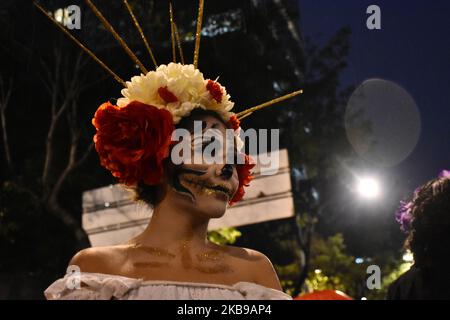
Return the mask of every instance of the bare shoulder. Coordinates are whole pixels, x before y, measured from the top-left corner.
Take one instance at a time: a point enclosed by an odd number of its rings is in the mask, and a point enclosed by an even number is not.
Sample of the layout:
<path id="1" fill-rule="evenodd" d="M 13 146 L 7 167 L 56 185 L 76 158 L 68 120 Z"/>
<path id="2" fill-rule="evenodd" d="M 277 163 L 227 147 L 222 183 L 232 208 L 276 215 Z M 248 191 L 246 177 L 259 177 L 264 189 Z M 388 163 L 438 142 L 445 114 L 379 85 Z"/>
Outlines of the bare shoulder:
<path id="1" fill-rule="evenodd" d="M 121 265 L 125 258 L 125 252 L 123 246 L 106 246 L 104 247 L 93 247 L 84 249 L 75 254 L 69 263 L 72 267 L 74 265 L 79 268 L 81 272 L 97 273 L 114 274 L 117 272 L 116 267 Z"/>
<path id="2" fill-rule="evenodd" d="M 227 251 L 229 255 L 239 259 L 242 259 L 248 262 L 254 262 L 266 259 L 268 258 L 262 253 L 258 251 L 251 249 L 242 247 L 232 246 L 223 246 L 223 248 Z"/>
<path id="3" fill-rule="evenodd" d="M 237 259 L 236 265 L 240 268 L 240 270 L 250 278 L 252 282 L 271 288 L 278 290 L 282 290 L 279 280 L 272 263 L 266 255 L 258 251 L 251 249 L 232 246 L 226 246 L 229 255 Z"/>

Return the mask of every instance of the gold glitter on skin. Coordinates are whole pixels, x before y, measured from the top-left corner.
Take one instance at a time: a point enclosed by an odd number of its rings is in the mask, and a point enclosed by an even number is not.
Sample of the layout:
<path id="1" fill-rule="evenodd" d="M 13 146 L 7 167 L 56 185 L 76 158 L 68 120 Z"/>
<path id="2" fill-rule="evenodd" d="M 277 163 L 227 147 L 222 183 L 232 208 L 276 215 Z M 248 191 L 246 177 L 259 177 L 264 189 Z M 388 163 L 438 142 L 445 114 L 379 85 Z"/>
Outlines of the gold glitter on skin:
<path id="1" fill-rule="evenodd" d="M 198 261 L 199 261 L 200 265 L 195 265 L 196 270 L 202 273 L 209 274 L 230 273 L 234 272 L 229 265 L 222 262 L 224 259 L 224 252 L 227 250 L 222 249 L 218 250 L 209 250 L 200 254 L 196 255 Z M 205 263 L 207 265 L 201 265 Z"/>
<path id="2" fill-rule="evenodd" d="M 208 274 L 228 273 L 230 273 L 234 272 L 228 265 L 224 264 L 220 264 L 212 267 L 198 266 L 197 266 L 194 268 L 200 272 Z"/>
<path id="3" fill-rule="evenodd" d="M 183 269 L 194 269 L 203 274 L 221 274 L 234 272 L 232 268 L 227 264 L 223 263 L 225 256 L 225 254 L 228 250 L 224 248 L 211 249 L 195 255 L 197 262 L 193 262 L 191 251 L 191 241 L 194 234 L 189 234 L 181 243 L 179 248 L 181 256 L 180 256 Z M 178 256 L 170 252 L 167 249 L 154 247 L 144 246 L 137 244 L 132 244 L 131 247 L 143 251 L 147 254 L 171 260 Z M 134 268 L 166 268 L 171 266 L 171 262 L 158 262 L 154 261 L 148 262 L 139 262 L 139 261 L 132 264 Z"/>
<path id="4" fill-rule="evenodd" d="M 224 259 L 223 255 L 224 254 L 218 251 L 210 250 L 212 251 L 208 251 L 201 254 L 197 254 L 196 256 L 198 261 L 201 262 L 216 262 Z"/>
<path id="5" fill-rule="evenodd" d="M 184 187 L 188 187 L 188 186 L 192 187 L 199 192 L 203 194 L 210 195 L 225 195 L 230 198 L 232 195 L 231 193 L 226 186 L 217 184 L 210 185 L 205 183 L 199 182 L 189 179 L 182 179 L 181 182 Z M 222 188 L 226 190 L 219 190 L 213 188 L 219 188 L 217 187 Z M 183 184 L 184 183 L 188 184 L 187 185 L 187 186 Z"/>
<path id="6" fill-rule="evenodd" d="M 183 268 L 188 269 L 192 268 L 192 258 L 190 252 L 190 244 L 192 237 L 193 239 L 193 234 L 189 234 L 185 240 L 183 240 L 183 241 L 180 248 L 181 256 L 181 260 Z"/>
<path id="7" fill-rule="evenodd" d="M 167 249 L 160 248 L 154 247 L 147 247 L 136 245 L 133 246 L 133 247 L 139 250 L 141 250 L 147 253 L 148 254 L 160 257 L 165 257 L 171 259 L 175 258 L 176 257 L 175 254 L 170 253 Z"/>

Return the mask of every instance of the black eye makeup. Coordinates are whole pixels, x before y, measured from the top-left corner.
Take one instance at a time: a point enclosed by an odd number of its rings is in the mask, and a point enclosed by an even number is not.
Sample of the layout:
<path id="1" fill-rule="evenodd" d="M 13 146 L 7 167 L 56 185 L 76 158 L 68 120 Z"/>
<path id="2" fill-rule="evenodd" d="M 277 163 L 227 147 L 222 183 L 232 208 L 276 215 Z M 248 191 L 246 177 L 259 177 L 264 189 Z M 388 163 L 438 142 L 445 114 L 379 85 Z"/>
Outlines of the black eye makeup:
<path id="1" fill-rule="evenodd" d="M 195 196 L 186 188 L 181 184 L 180 178 L 181 174 L 187 173 L 197 175 L 195 176 L 200 176 L 204 175 L 208 171 L 204 170 L 199 170 L 195 169 L 187 168 L 182 165 L 177 167 L 174 173 L 172 181 L 172 185 L 175 190 L 180 193 L 185 194 L 191 197 L 192 201 L 195 201 Z"/>

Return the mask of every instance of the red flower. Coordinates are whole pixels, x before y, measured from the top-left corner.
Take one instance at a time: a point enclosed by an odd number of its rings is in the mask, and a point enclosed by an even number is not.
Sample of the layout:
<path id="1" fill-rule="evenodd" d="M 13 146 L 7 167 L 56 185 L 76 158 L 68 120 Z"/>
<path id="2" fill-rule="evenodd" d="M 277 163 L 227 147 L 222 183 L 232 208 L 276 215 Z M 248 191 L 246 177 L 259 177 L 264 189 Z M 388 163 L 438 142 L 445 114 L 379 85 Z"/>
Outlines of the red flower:
<path id="1" fill-rule="evenodd" d="M 223 93 L 221 86 L 217 82 L 210 80 L 208 80 L 208 82 L 206 86 L 207 89 L 213 98 L 214 99 L 218 102 L 216 103 L 221 103 L 222 99 Z"/>
<path id="2" fill-rule="evenodd" d="M 234 130 L 236 131 L 240 126 L 240 120 L 236 117 L 238 116 L 234 115 L 233 116 L 232 115 L 228 121 L 228 126 L 229 126 Z"/>
<path id="3" fill-rule="evenodd" d="M 177 102 L 178 100 L 178 98 L 165 86 L 166 87 L 161 87 L 158 89 L 158 93 L 161 98 L 167 103 Z"/>
<path id="4" fill-rule="evenodd" d="M 98 132 L 94 137 L 95 147 L 99 155 L 101 165 L 110 170 L 113 176 L 118 178 L 119 182 L 128 185 L 134 185 L 141 181 L 152 186 L 160 183 L 163 173 L 163 160 L 168 157 L 171 140 L 171 135 L 174 129 L 172 117 L 169 111 L 135 101 L 132 101 L 124 107 L 120 108 L 108 102 L 101 105 L 96 112 L 92 122 Z"/>
<path id="5" fill-rule="evenodd" d="M 243 164 L 238 164 L 237 166 L 237 170 L 239 181 L 239 186 L 234 196 L 229 202 L 230 205 L 234 204 L 242 199 L 245 193 L 244 187 L 248 187 L 253 177 L 251 174 L 251 170 L 255 165 L 255 163 L 253 159 L 248 155 L 244 154 L 245 163 Z"/>

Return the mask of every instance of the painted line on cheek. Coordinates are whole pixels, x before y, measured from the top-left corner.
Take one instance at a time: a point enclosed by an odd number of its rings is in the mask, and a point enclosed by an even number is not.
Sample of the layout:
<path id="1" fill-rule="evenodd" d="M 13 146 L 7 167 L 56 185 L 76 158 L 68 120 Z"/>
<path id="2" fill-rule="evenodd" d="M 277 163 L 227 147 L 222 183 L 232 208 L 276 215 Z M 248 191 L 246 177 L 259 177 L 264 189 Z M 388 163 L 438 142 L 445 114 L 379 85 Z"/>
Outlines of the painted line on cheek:
<path id="1" fill-rule="evenodd" d="M 181 184 L 180 180 L 180 176 L 181 172 L 177 171 L 176 173 L 175 171 L 173 178 L 172 185 L 175 190 L 176 191 L 180 193 L 185 194 L 191 197 L 191 199 L 194 203 L 196 201 L 195 196 L 186 188 Z"/>
<path id="2" fill-rule="evenodd" d="M 182 166 L 179 170 L 179 174 L 186 173 L 195 174 L 193 175 L 198 175 L 198 176 L 206 174 L 208 172 L 205 170 L 199 170 L 183 167 Z"/>

